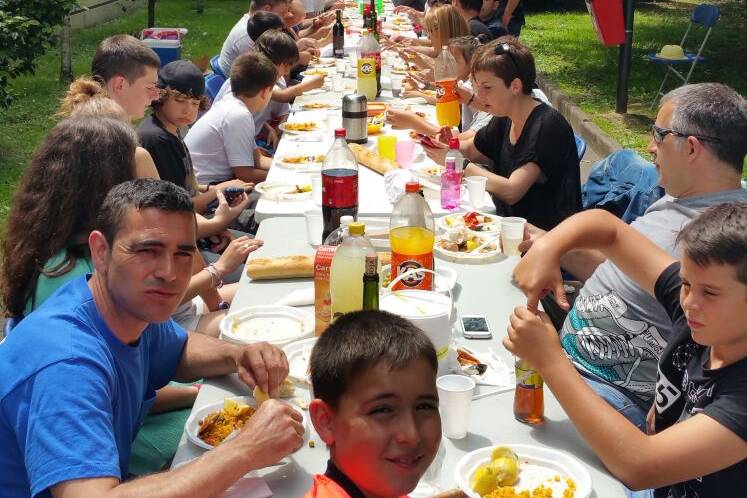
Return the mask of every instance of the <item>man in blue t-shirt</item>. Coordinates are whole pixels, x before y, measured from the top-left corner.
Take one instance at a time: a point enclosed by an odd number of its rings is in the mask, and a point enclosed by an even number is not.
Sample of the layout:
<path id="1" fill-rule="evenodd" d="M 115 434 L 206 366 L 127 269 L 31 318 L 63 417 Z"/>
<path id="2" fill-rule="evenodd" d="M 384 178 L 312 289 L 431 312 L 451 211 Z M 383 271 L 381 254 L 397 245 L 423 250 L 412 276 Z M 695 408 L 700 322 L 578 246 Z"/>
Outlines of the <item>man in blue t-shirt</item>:
<path id="1" fill-rule="evenodd" d="M 303 441 L 302 417 L 290 407 L 272 400 L 263 404 L 238 435 L 194 463 L 170 472 L 123 483 L 133 440 L 154 399 L 155 391 L 173 379 L 183 381 L 238 372 L 243 381 L 273 394 L 287 374 L 287 362 L 281 350 L 265 344 L 240 347 L 198 334 L 189 334 L 169 318 L 181 300 L 190 279 L 195 245 L 195 218 L 189 193 L 167 181 L 140 179 L 115 186 L 106 197 L 88 241 L 95 273 L 69 282 L 24 320 L 0 346 L 0 490 L 3 497 L 106 497 L 114 494 L 143 497 L 183 496 L 199 488 L 201 496 L 216 496 L 248 471 L 270 465 L 299 448 Z"/>

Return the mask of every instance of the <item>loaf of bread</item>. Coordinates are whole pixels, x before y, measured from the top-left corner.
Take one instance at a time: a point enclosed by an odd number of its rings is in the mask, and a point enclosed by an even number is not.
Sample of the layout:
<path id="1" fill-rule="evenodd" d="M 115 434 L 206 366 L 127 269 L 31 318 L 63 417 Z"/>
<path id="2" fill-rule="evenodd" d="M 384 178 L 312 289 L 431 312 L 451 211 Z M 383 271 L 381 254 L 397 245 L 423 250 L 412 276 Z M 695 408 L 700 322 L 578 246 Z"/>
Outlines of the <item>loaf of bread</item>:
<path id="1" fill-rule="evenodd" d="M 399 168 L 399 166 L 396 162 L 389 159 L 379 157 L 376 151 L 370 150 L 358 144 L 352 143 L 348 145 L 356 158 L 357 162 L 382 175 L 388 171 Z"/>
<path id="2" fill-rule="evenodd" d="M 253 258 L 248 260 L 246 266 L 247 275 L 254 280 L 275 279 L 302 278 L 314 276 L 314 256 L 298 255 L 293 256 L 289 256 L 269 258 Z"/>

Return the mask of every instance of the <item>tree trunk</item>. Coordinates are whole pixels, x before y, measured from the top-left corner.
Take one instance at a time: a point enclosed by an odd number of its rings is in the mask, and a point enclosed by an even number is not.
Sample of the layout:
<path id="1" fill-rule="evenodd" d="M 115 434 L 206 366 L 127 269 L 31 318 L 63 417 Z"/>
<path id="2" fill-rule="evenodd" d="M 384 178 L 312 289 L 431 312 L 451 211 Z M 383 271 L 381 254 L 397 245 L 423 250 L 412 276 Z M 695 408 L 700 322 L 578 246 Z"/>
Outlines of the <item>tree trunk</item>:
<path id="1" fill-rule="evenodd" d="M 72 69 L 70 38 L 70 17 L 65 15 L 60 36 L 60 51 L 61 59 L 60 80 L 64 82 L 68 82 L 72 81 L 74 77 Z"/>
<path id="2" fill-rule="evenodd" d="M 151 28 L 155 26 L 155 8 L 156 0 L 148 0 L 148 18 L 147 27 Z"/>
<path id="3" fill-rule="evenodd" d="M 202 14 L 204 11 L 204 0 L 196 0 L 196 10 L 198 14 Z"/>

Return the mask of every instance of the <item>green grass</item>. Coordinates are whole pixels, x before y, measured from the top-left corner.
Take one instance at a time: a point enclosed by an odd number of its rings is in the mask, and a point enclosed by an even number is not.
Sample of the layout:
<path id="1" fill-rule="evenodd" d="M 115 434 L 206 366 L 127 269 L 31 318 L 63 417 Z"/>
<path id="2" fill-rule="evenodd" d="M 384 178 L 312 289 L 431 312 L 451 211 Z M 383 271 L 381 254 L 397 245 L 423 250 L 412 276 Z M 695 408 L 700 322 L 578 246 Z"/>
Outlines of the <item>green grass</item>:
<path id="1" fill-rule="evenodd" d="M 659 50 L 664 44 L 678 44 L 687 27 L 692 8 L 702 0 L 688 0 L 650 3 L 638 2 L 634 18 L 632 63 L 629 84 L 629 102 L 627 115 L 615 114 L 618 51 L 617 47 L 606 48 L 597 39 L 591 23 L 590 16 L 583 3 L 578 1 L 566 2 L 560 7 L 557 3 L 548 11 L 529 11 L 527 21 L 520 38 L 532 48 L 540 72 L 553 81 L 585 111 L 600 128 L 625 146 L 643 152 L 650 137 L 650 126 L 656 116 L 656 109 L 650 109 L 650 105 L 663 77 L 663 69 L 647 61 L 646 57 L 649 52 Z M 747 27 L 747 10 L 742 2 L 709 0 L 721 8 L 721 17 L 713 30 L 704 52 L 707 62 L 696 67 L 690 82 L 718 81 L 730 85 L 743 95 L 747 95 L 747 44 L 743 33 Z M 701 42 L 703 29 L 692 39 Z M 538 6 L 526 2 L 532 10 Z"/>
<path id="2" fill-rule="evenodd" d="M 12 195 L 24 168 L 35 149 L 54 124 L 54 115 L 60 98 L 64 93 L 68 85 L 59 81 L 59 50 L 55 47 L 39 60 L 36 74 L 13 80 L 11 86 L 17 98 L 11 107 L 3 111 L 3 118 L 0 124 L 0 205 L 0 221 L 4 222 Z M 204 14 L 196 14 L 193 0 L 158 0 L 156 13 L 157 25 L 169 27 L 175 26 L 188 28 L 189 32 L 182 42 L 182 58 L 193 59 L 217 54 L 228 31 L 247 8 L 249 0 L 206 0 Z M 146 26 L 147 16 L 146 9 L 140 9 L 132 14 L 101 25 L 74 33 L 72 37 L 73 68 L 76 75 L 90 74 L 90 62 L 96 47 L 101 40 L 114 34 L 125 33 L 137 34 Z"/>

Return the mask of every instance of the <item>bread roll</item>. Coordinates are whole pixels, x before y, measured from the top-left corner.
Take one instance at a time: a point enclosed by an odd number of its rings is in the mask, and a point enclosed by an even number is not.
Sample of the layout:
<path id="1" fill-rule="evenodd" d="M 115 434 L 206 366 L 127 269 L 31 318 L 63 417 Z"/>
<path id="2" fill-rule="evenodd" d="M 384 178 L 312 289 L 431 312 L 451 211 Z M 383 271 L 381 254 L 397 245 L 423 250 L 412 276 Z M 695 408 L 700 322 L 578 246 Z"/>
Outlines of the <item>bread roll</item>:
<path id="1" fill-rule="evenodd" d="M 357 162 L 382 175 L 388 171 L 399 168 L 399 166 L 396 162 L 386 158 L 380 158 L 376 152 L 368 149 L 358 144 L 350 143 L 348 145 L 356 158 Z"/>
<path id="2" fill-rule="evenodd" d="M 277 394 L 279 398 L 287 398 L 292 397 L 295 393 L 295 386 L 288 379 L 284 379 L 279 386 Z M 267 400 L 271 397 L 266 393 L 257 385 L 253 391 L 253 396 L 257 402 L 258 407 Z"/>
<path id="3" fill-rule="evenodd" d="M 302 278 L 314 276 L 314 256 L 298 255 L 294 256 L 290 256 L 270 258 L 255 258 L 247 260 L 246 269 L 247 275 L 254 280 L 273 279 Z"/>

